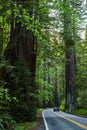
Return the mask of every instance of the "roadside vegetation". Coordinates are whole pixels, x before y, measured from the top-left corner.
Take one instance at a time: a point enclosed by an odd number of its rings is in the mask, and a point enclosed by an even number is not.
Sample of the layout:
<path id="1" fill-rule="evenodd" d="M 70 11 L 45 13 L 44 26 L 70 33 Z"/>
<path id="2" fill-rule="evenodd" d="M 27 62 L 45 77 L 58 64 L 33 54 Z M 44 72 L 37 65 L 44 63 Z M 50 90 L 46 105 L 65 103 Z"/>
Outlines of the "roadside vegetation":
<path id="1" fill-rule="evenodd" d="M 32 123 L 26 122 L 25 123 L 21 123 L 17 124 L 17 126 L 13 129 L 16 130 L 33 130 L 37 125 L 37 123 L 35 122 L 30 122 Z"/>
<path id="2" fill-rule="evenodd" d="M 79 109 L 75 111 L 71 114 L 74 114 L 78 116 L 86 117 L 87 119 L 87 109 Z"/>

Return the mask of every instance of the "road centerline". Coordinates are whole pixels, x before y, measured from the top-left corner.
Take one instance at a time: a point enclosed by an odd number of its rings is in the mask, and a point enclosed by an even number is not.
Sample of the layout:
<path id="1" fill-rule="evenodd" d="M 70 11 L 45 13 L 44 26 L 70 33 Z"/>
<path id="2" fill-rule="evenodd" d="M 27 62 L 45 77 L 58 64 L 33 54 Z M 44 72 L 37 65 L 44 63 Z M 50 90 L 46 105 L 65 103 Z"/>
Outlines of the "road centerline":
<path id="1" fill-rule="evenodd" d="M 84 129 L 87 130 L 87 126 L 80 123 L 71 119 L 59 114 L 60 113 L 56 113 L 51 110 L 52 112 L 53 113 L 58 116 L 71 122 L 77 125 L 78 126 L 79 126 Z"/>

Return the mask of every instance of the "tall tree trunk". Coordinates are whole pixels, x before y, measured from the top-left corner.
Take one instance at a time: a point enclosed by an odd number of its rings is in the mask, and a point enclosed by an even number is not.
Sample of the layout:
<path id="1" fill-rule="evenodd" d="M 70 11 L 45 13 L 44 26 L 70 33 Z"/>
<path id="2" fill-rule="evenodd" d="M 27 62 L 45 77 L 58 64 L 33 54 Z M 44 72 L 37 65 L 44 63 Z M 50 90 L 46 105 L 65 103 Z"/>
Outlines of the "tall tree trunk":
<path id="1" fill-rule="evenodd" d="M 3 38 L 4 26 L 4 16 L 3 19 L 3 24 L 0 24 L 0 58 L 1 58 L 3 50 Z"/>
<path id="2" fill-rule="evenodd" d="M 35 36 L 34 37 L 34 32 L 30 31 L 32 30 L 27 30 L 26 27 L 22 26 L 22 23 L 15 20 L 15 28 L 14 25 L 14 21 L 11 21 L 11 28 L 10 41 L 7 48 L 6 55 L 7 59 L 8 59 L 10 64 L 15 65 L 15 62 L 18 61 L 22 60 L 26 62 L 28 68 L 30 73 L 30 80 L 29 89 L 28 87 L 24 88 L 26 89 L 25 91 L 26 103 L 27 107 L 29 110 L 29 118 L 34 120 L 36 115 L 36 96 L 35 98 L 36 90 L 35 79 L 36 65 L 36 61 L 37 45 L 37 40 Z M 33 9 L 33 7 L 30 11 L 29 9 L 30 16 L 34 15 L 32 11 Z M 23 8 L 27 7 L 27 2 L 25 2 Z M 22 13 L 21 11 L 20 9 L 20 13 Z M 12 14 L 13 16 L 13 12 L 12 10 Z M 35 18 L 36 20 L 36 16 L 35 14 Z M 21 0 L 20 0 L 21 2 L 23 1 Z M 14 91 L 14 88 L 13 89 Z"/>
<path id="3" fill-rule="evenodd" d="M 27 49 L 26 53 L 27 51 L 27 53 L 26 57 L 29 69 L 30 73 L 30 79 L 31 77 L 30 84 L 31 88 L 30 93 L 31 93 L 30 100 L 30 105 L 29 103 L 30 109 L 30 116 L 34 115 L 32 116 L 36 115 L 36 109 L 35 111 L 36 107 L 36 96 L 35 98 L 36 90 L 35 78 L 36 68 L 36 57 L 37 47 L 36 43 L 37 45 L 36 37 L 35 39 L 34 35 L 32 31 L 27 31 L 26 39 L 26 43 L 28 43 L 27 46 L 26 50 Z"/>
<path id="4" fill-rule="evenodd" d="M 73 50 L 70 50 L 74 47 L 69 45 L 68 47 L 66 44 L 66 48 L 68 49 L 66 52 L 66 58 L 65 69 L 66 83 L 66 103 L 68 108 L 70 112 L 75 110 L 76 108 L 76 91 L 75 76 L 75 54 Z M 70 40 L 67 42 L 72 42 Z"/>
<path id="5" fill-rule="evenodd" d="M 54 84 L 54 101 L 55 105 L 59 106 L 58 93 L 58 85 L 57 72 L 57 68 L 55 66 L 55 71 Z"/>
<path id="6" fill-rule="evenodd" d="M 71 19 L 71 15 L 72 15 L 70 11 L 69 13 L 66 11 L 64 13 L 64 39 L 66 51 L 65 54 L 65 60 L 66 58 L 65 65 L 65 69 L 66 85 L 66 106 L 70 112 L 75 110 L 76 108 L 76 91 L 75 76 L 75 64 L 76 66 L 75 59 L 75 41 L 73 39 L 73 32 Z M 64 0 L 65 7 L 65 11 L 67 7 L 69 10 L 70 8 L 70 3 L 71 5 L 70 1 Z"/>
<path id="7" fill-rule="evenodd" d="M 46 80 L 46 72 L 45 72 L 46 68 L 46 60 L 44 59 L 43 69 L 45 73 L 44 74 L 44 78 L 43 76 L 44 80 L 43 89 L 43 108 L 47 107 L 46 106 L 46 101 L 45 96 L 46 88 L 45 84 Z"/>

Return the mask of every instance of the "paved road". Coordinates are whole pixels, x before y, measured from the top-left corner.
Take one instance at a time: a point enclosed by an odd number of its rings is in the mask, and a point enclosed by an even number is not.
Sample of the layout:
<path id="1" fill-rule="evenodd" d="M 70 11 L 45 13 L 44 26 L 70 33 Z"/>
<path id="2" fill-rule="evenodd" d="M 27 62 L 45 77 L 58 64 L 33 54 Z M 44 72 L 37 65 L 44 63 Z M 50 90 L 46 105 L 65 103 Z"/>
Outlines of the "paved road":
<path id="1" fill-rule="evenodd" d="M 47 126 L 47 130 L 87 130 L 87 118 L 84 118 L 76 116 L 62 112 L 61 111 L 57 112 L 53 112 L 52 109 L 48 109 L 43 112 L 43 113 L 45 120 L 45 122 Z"/>

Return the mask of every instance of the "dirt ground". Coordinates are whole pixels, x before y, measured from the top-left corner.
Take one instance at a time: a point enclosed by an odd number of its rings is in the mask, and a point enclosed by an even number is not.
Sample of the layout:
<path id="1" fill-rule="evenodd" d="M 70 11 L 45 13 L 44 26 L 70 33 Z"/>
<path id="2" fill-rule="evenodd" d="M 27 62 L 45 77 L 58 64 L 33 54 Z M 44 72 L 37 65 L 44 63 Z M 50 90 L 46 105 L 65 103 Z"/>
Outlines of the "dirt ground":
<path id="1" fill-rule="evenodd" d="M 45 130 L 45 128 L 42 116 L 42 111 L 38 111 L 40 112 L 37 112 L 37 122 L 38 124 L 36 128 L 33 129 L 35 130 Z"/>

